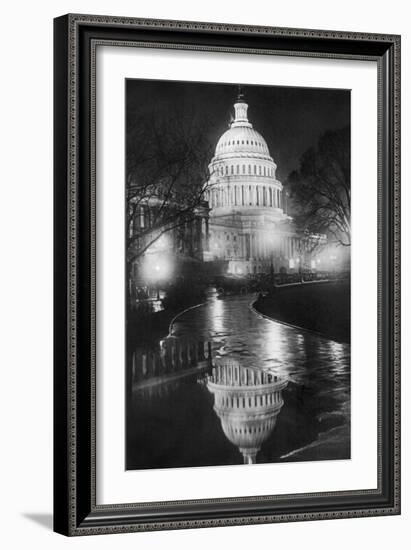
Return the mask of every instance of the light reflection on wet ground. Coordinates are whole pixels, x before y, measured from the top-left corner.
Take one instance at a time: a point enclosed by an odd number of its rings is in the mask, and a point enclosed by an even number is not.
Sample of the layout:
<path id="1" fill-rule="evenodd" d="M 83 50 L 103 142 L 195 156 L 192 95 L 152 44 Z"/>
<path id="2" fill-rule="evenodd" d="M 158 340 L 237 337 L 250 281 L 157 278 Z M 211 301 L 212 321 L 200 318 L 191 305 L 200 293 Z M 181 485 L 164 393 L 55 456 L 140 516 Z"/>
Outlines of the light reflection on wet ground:
<path id="1" fill-rule="evenodd" d="M 185 342 L 211 342 L 213 363 L 222 364 L 226 361 L 233 361 L 240 366 L 266 371 L 289 383 L 283 393 L 284 403 L 275 427 L 257 455 L 257 462 L 277 462 L 282 460 L 333 459 L 350 457 L 349 433 L 350 411 L 350 344 L 337 343 L 311 333 L 263 318 L 251 308 L 252 296 L 236 296 L 220 299 L 211 291 L 207 303 L 186 311 L 174 321 L 167 345 Z M 214 404 L 212 396 L 198 380 L 205 376 L 194 372 L 191 376 L 156 386 L 148 391 L 133 392 L 127 418 L 127 469 L 141 468 L 236 464 L 242 462 L 241 454 L 225 437 L 218 417 L 213 409 Z M 331 442 L 327 446 L 327 433 Z"/>

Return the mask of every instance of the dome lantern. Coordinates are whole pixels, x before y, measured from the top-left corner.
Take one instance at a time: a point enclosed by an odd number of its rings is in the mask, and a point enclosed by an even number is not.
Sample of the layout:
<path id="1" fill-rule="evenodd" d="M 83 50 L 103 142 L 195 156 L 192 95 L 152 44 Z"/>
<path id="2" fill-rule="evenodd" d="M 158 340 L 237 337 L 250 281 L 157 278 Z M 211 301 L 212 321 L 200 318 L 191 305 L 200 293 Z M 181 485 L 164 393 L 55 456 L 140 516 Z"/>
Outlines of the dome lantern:
<path id="1" fill-rule="evenodd" d="M 245 127 L 252 128 L 252 124 L 248 121 L 247 112 L 248 108 L 248 104 L 244 100 L 244 95 L 242 91 L 241 86 L 239 86 L 239 91 L 236 103 L 234 105 L 235 114 L 235 118 L 231 125 L 231 128 L 242 126 Z"/>

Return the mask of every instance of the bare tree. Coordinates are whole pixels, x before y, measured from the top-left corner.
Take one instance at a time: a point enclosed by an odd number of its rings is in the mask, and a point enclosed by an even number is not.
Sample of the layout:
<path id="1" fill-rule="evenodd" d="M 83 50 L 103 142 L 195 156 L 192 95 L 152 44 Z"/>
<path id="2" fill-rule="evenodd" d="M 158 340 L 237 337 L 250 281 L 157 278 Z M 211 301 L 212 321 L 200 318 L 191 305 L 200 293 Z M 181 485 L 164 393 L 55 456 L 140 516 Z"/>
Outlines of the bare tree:
<path id="1" fill-rule="evenodd" d="M 207 122 L 192 112 L 176 107 L 173 111 L 151 112 L 147 114 L 135 114 L 127 123 L 127 154 L 126 159 L 127 183 L 126 187 L 127 203 L 127 262 L 129 267 L 139 258 L 164 234 L 193 220 L 197 209 L 203 204 L 208 176 L 208 164 L 212 155 L 212 148 L 207 136 L 208 127 Z M 146 216 L 144 224 L 138 223 L 140 214 L 143 209 Z"/>
<path id="2" fill-rule="evenodd" d="M 299 266 L 300 270 L 307 269 L 311 267 L 308 262 L 323 251 L 327 244 L 327 237 L 323 234 L 315 233 L 311 233 L 306 229 L 301 233 L 298 243 L 298 251 L 300 260 L 300 264 Z"/>
<path id="3" fill-rule="evenodd" d="M 326 132 L 320 139 L 316 148 L 311 148 L 302 155 L 299 168 L 290 174 L 287 181 L 287 186 L 290 192 L 290 205 L 295 221 L 299 227 L 310 232 L 319 233 L 326 233 L 330 238 L 329 242 L 334 242 L 345 247 L 351 245 L 350 188 L 350 129 L 346 127 L 340 130 Z"/>

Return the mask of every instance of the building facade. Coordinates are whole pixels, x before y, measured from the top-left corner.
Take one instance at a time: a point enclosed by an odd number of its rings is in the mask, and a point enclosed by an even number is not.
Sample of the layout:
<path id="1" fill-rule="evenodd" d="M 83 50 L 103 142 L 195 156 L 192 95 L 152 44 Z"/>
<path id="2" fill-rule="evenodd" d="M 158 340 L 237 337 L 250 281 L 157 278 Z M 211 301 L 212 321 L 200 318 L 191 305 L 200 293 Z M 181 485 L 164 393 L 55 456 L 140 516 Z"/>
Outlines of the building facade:
<path id="1" fill-rule="evenodd" d="M 207 252 L 209 244 L 209 210 L 207 201 L 203 201 L 188 215 L 180 217 L 178 209 L 157 199 L 153 198 L 148 201 L 142 201 L 137 208 L 131 209 L 128 237 L 130 242 L 128 252 L 131 256 L 134 250 L 145 250 L 132 262 L 130 286 L 132 295 L 136 288 L 153 285 L 160 286 L 179 277 L 189 276 L 199 271 L 199 266 L 203 265 L 204 256 Z M 159 211 L 163 211 L 164 223 L 158 221 L 160 217 Z"/>
<path id="2" fill-rule="evenodd" d="M 277 166 L 269 151 L 266 141 L 254 128 L 247 115 L 248 106 L 240 92 L 234 107 L 235 117 L 229 128 L 220 138 L 217 144 L 214 156 L 209 165 L 210 176 L 206 186 L 206 195 L 210 209 L 210 236 L 209 251 L 206 259 L 227 261 L 229 273 L 240 275 L 264 273 L 272 269 L 276 272 L 298 269 L 304 258 L 303 242 L 293 226 L 292 219 L 286 212 L 286 199 L 282 183 L 276 177 Z"/>

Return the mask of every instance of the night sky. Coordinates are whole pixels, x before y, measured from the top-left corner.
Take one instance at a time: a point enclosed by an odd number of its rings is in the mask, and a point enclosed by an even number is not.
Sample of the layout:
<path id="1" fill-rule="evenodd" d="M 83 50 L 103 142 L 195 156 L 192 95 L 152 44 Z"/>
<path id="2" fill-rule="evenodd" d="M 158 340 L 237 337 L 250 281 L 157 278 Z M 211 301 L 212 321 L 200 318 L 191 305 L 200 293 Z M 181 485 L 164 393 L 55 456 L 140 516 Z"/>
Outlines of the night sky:
<path id="1" fill-rule="evenodd" d="M 265 138 L 272 156 L 277 165 L 277 178 L 284 182 L 291 171 L 298 168 L 300 155 L 310 147 L 315 145 L 318 139 L 325 131 L 341 128 L 350 124 L 350 90 L 243 85 L 245 100 L 249 105 L 248 116 L 255 129 Z M 171 112 L 177 108 L 179 112 L 194 113 L 206 122 L 207 141 L 215 145 L 222 134 L 229 126 L 230 117 L 234 112 L 233 106 L 238 92 L 238 83 L 233 84 L 176 82 L 170 81 L 133 79 L 126 81 L 126 115 L 128 123 L 136 116 L 152 113 L 163 113 Z"/>

